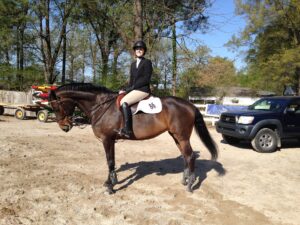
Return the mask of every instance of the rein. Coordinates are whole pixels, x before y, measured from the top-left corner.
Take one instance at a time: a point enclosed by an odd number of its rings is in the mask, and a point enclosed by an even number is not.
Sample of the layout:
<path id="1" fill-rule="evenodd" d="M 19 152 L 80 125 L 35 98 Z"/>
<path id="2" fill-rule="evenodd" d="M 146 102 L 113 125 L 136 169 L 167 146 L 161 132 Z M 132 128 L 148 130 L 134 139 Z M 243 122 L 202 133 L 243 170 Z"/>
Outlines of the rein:
<path id="1" fill-rule="evenodd" d="M 90 111 L 92 112 L 99 108 L 101 106 L 107 103 L 116 99 L 118 97 L 116 96 L 114 97 L 113 97 L 105 101 L 94 106 Z M 109 104 L 108 109 L 110 106 Z"/>
<path id="2" fill-rule="evenodd" d="M 102 103 L 98 104 L 91 109 L 91 112 L 95 111 L 97 109 L 101 106 L 105 104 L 110 102 L 110 103 L 101 114 L 97 119 L 95 122 L 99 121 L 111 106 L 114 101 L 112 100 L 114 100 L 118 97 L 116 96 L 114 97 L 113 97 L 107 100 Z"/>

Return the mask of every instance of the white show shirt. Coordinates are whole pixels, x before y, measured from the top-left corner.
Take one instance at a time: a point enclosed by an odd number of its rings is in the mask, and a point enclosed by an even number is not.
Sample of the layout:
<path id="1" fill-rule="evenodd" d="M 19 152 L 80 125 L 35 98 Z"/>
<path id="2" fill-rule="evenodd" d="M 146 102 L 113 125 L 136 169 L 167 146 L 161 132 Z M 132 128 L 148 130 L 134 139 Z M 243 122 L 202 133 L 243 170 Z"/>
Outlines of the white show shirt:
<path id="1" fill-rule="evenodd" d="M 138 66 L 141 60 L 142 59 L 138 58 L 137 57 L 136 68 L 138 68 Z"/>

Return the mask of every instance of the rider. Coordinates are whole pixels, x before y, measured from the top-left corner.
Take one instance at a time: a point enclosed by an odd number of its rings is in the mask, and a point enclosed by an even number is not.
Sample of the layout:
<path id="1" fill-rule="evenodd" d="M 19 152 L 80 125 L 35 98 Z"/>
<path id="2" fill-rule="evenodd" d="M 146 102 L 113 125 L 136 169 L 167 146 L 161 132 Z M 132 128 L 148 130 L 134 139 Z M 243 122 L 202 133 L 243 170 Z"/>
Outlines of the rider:
<path id="1" fill-rule="evenodd" d="M 124 121 L 125 126 L 118 131 L 119 135 L 127 138 L 131 138 L 133 134 L 132 125 L 132 115 L 131 110 L 129 106 L 133 105 L 133 104 L 138 102 L 146 97 L 150 94 L 150 82 L 153 70 L 152 66 L 152 62 L 148 59 L 144 58 L 145 53 L 147 52 L 147 48 L 145 43 L 141 40 L 135 42 L 133 47 L 134 53 L 136 60 L 131 64 L 130 73 L 130 78 L 128 87 L 124 90 L 122 90 L 118 93 L 120 94 L 125 92 L 126 94 L 120 103 L 123 115 Z"/>

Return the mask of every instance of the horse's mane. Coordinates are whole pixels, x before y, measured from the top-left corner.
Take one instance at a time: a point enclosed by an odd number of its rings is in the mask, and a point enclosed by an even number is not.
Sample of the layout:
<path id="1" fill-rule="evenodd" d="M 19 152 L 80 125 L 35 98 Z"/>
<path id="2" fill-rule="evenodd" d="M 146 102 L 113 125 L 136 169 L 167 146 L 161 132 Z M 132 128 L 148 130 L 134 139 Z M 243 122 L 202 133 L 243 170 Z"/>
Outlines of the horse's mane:
<path id="1" fill-rule="evenodd" d="M 71 84 L 66 84 L 58 87 L 56 90 L 57 91 L 74 91 L 91 92 L 104 93 L 111 94 L 115 93 L 115 92 L 103 86 L 100 86 L 89 83 L 69 83 Z"/>

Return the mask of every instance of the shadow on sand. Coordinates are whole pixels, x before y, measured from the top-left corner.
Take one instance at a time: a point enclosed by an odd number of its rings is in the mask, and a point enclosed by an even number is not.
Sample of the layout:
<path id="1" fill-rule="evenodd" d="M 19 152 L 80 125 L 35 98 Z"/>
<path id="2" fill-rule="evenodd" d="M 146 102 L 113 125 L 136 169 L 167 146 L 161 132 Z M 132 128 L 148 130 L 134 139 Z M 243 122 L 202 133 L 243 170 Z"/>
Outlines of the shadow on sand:
<path id="1" fill-rule="evenodd" d="M 281 141 L 282 147 L 281 146 L 280 150 L 285 150 L 295 148 L 299 148 L 300 144 L 300 139 L 295 138 L 291 138 L 289 139 L 285 139 Z M 221 143 L 229 145 L 231 145 L 238 148 L 242 150 L 249 150 L 253 151 L 253 149 L 250 141 L 240 141 L 239 143 L 233 144 L 228 144 L 226 141 L 222 140 L 221 139 Z M 275 150 L 274 154 L 276 152 Z"/>
<path id="2" fill-rule="evenodd" d="M 159 160 L 157 161 L 144 161 L 133 163 L 129 163 L 123 164 L 120 168 L 115 171 L 120 172 L 128 170 L 135 171 L 130 175 L 117 183 L 122 184 L 116 191 L 126 188 L 136 181 L 144 177 L 149 175 L 154 174 L 161 176 L 168 174 L 176 174 L 183 173 L 183 160 L 182 156 L 177 156 L 179 157 Z M 215 161 L 209 160 L 196 160 L 195 167 L 195 172 L 197 179 L 193 186 L 194 190 L 198 189 L 206 178 L 209 171 L 214 170 L 221 176 L 225 175 L 226 171 L 221 163 Z M 199 158 L 199 155 L 196 151 L 196 158 Z M 177 180 L 180 182 L 181 177 Z"/>

